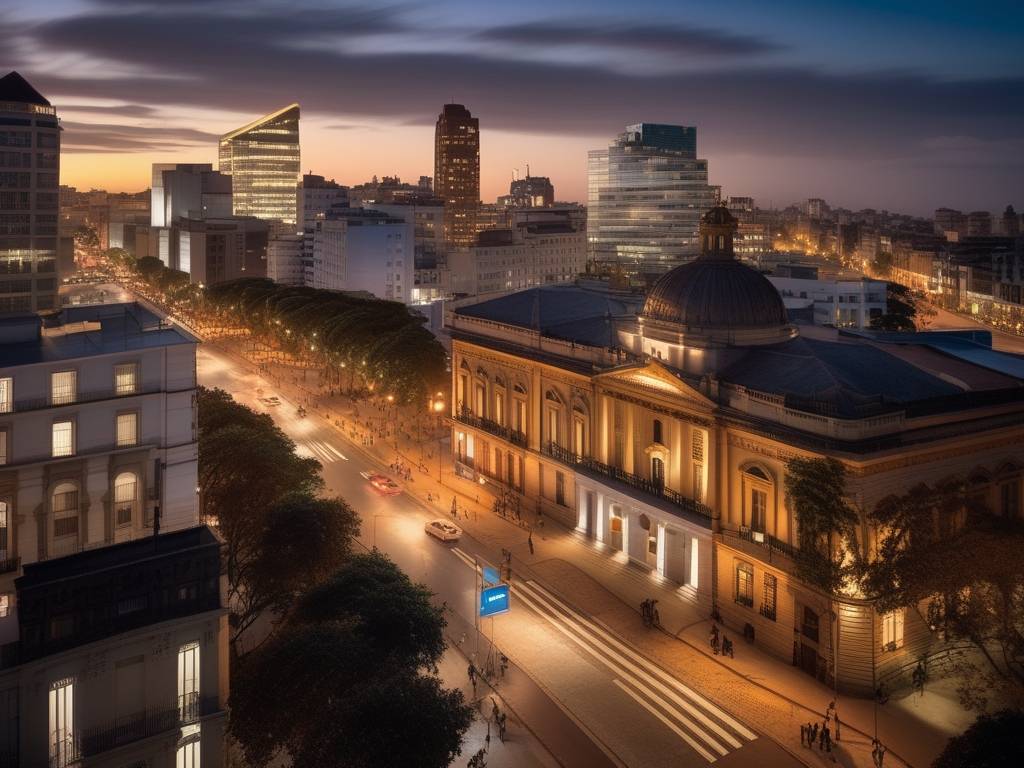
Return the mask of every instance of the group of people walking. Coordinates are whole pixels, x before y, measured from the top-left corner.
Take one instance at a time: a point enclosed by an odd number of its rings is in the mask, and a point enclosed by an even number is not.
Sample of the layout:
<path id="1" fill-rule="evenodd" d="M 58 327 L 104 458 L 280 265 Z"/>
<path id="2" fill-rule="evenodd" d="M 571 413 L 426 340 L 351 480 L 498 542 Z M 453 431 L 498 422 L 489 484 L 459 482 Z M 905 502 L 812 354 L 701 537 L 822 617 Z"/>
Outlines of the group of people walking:
<path id="1" fill-rule="evenodd" d="M 832 750 L 833 741 L 839 741 L 839 721 L 835 701 L 831 700 L 820 725 L 816 722 L 801 724 L 801 745 L 811 749 L 817 745 L 819 751 L 825 753 L 832 761 L 837 762 Z"/>
<path id="2" fill-rule="evenodd" d="M 715 655 L 729 656 L 730 658 L 734 658 L 734 647 L 732 642 L 724 633 L 720 633 L 716 623 L 713 622 L 709 635 L 709 643 Z"/>

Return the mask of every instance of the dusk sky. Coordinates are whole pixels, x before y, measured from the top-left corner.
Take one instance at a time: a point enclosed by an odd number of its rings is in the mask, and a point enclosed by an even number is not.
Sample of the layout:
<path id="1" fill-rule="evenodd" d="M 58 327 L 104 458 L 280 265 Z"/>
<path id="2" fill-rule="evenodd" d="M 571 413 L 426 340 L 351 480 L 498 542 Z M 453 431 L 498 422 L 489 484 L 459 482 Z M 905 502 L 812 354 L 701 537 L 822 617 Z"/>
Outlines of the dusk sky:
<path id="1" fill-rule="evenodd" d="M 217 135 L 296 100 L 302 105 L 302 167 L 352 185 L 386 173 L 411 181 L 433 171 L 433 124 L 444 101 L 462 102 L 480 119 L 482 196 L 486 202 L 505 192 L 514 168 L 552 177 L 559 199 L 586 201 L 586 150 L 603 146 L 628 123 L 646 121 L 698 126 L 698 154 L 710 161 L 710 179 L 728 195 L 752 195 L 764 206 L 823 196 L 833 204 L 930 214 L 936 206 L 1001 210 L 1008 202 L 1024 209 L 1024 6 L 1017 0 L 989 0 L 983 3 L 892 0 L 693 2 L 673 0 L 490 3 L 453 0 L 348 3 L 337 0 L 0 0 L 1 69 L 17 69 L 56 105 L 64 123 L 62 182 L 82 188 L 146 189 L 152 161 L 215 162 Z"/>

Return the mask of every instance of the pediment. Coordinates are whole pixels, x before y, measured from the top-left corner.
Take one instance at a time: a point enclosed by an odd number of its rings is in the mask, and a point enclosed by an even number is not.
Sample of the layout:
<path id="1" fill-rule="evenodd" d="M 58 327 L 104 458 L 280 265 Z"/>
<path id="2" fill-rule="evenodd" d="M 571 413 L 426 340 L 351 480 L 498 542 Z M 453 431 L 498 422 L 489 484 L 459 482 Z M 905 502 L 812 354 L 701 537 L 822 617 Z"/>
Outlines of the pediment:
<path id="1" fill-rule="evenodd" d="M 656 360 L 652 360 L 642 365 L 620 368 L 600 374 L 596 377 L 601 383 L 614 385 L 618 388 L 632 389 L 637 396 L 648 393 L 680 399 L 707 409 L 713 408 L 715 404 L 703 394 L 685 382 Z"/>

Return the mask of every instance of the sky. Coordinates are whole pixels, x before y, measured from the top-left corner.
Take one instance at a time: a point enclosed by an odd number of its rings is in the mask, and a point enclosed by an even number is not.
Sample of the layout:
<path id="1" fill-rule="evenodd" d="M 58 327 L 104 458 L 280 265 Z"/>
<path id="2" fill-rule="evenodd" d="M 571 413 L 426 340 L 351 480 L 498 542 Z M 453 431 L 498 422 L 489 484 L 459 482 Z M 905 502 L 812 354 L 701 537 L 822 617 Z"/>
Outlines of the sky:
<path id="1" fill-rule="evenodd" d="M 433 125 L 444 102 L 464 103 L 481 122 L 481 199 L 506 193 L 513 173 L 551 176 L 559 199 L 586 202 L 586 151 L 606 146 L 628 123 L 657 122 L 697 126 L 699 156 L 709 160 L 710 178 L 727 195 L 753 195 L 760 206 L 783 206 L 812 196 L 855 209 L 867 207 L 927 215 L 939 206 L 1000 211 L 1009 203 L 1024 209 L 1024 4 L 1014 0 L 973 3 L 936 0 L 703 0 L 519 0 L 513 3 L 457 0 L 214 0 L 0 0 L 0 70 L 17 69 L 57 107 L 63 126 L 61 183 L 133 192 L 148 187 L 152 162 L 216 162 L 217 136 L 294 101 L 301 103 L 302 168 L 351 185 L 388 174 L 411 181 L 433 173 Z"/>

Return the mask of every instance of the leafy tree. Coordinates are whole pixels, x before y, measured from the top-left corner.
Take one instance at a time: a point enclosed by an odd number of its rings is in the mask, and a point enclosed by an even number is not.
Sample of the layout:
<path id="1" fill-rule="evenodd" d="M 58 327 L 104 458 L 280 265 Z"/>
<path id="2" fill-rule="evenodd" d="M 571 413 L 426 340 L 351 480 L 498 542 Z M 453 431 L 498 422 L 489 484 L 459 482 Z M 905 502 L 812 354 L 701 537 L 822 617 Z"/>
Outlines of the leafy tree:
<path id="1" fill-rule="evenodd" d="M 269 611 L 280 616 L 287 612 L 299 595 L 323 582 L 341 567 L 351 550 L 352 543 L 359 532 L 359 517 L 342 498 L 318 498 L 306 493 L 290 493 L 279 500 L 261 517 L 262 529 L 258 533 L 249 562 L 240 562 L 239 577 L 243 583 L 234 605 L 236 636 L 240 635 L 260 617 Z"/>
<path id="2" fill-rule="evenodd" d="M 260 594 L 262 549 L 266 541 L 267 515 L 276 503 L 289 494 L 313 494 L 321 488 L 320 465 L 316 460 L 297 456 L 293 442 L 265 415 L 259 415 L 235 402 L 224 391 L 199 388 L 198 393 L 199 431 L 199 481 L 203 513 L 214 519 L 225 541 L 225 557 L 231 602 L 240 608 L 231 642 L 236 650 L 239 636 L 254 621 L 254 614 L 277 599 Z"/>
<path id="3" fill-rule="evenodd" d="M 858 515 L 846 501 L 846 469 L 842 463 L 832 458 L 805 458 L 795 457 L 788 462 L 785 480 L 785 490 L 788 503 L 795 513 L 798 525 L 800 545 L 797 561 L 797 570 L 801 578 L 831 595 L 840 591 L 850 578 L 856 575 L 859 552 L 857 535 Z"/>
<path id="4" fill-rule="evenodd" d="M 429 591 L 413 582 L 382 554 L 375 552 L 350 558 L 333 577 L 301 598 L 286 623 L 269 641 L 240 660 L 232 686 L 230 731 L 243 747 L 247 762 L 259 768 L 277 759 L 293 765 L 342 765 L 362 768 L 417 765 L 427 768 L 446 766 L 461 752 L 461 740 L 474 715 L 459 691 L 444 689 L 439 679 L 428 671 L 434 669 L 444 650 L 442 635 L 445 622 L 441 611 L 431 605 Z"/>
<path id="5" fill-rule="evenodd" d="M 150 256 L 146 256 L 137 260 L 135 270 L 146 283 L 153 283 L 165 268 L 163 262 L 158 258 Z"/>
<path id="6" fill-rule="evenodd" d="M 1024 740 L 1020 737 L 1024 729 L 1024 712 L 1018 709 L 1004 709 L 992 715 L 982 715 L 961 735 L 950 739 L 944 750 L 932 764 L 932 768 L 1000 768 L 1013 765 L 1024 765 Z"/>
<path id="7" fill-rule="evenodd" d="M 965 706 L 984 709 L 993 690 L 1019 698 L 1024 697 L 1024 561 L 1024 522 L 1017 518 L 994 514 L 965 481 L 952 479 L 931 486 L 921 483 L 905 493 L 882 499 L 869 514 L 878 532 L 877 555 L 866 569 L 864 584 L 880 611 L 925 606 L 927 624 L 938 638 L 973 651 L 960 660 L 961 699 Z M 980 668 L 973 660 L 982 660 Z"/>
<path id="8" fill-rule="evenodd" d="M 891 281 L 887 283 L 887 307 L 886 314 L 871 319 L 871 327 L 879 330 L 892 331 L 913 331 L 920 327 L 924 327 L 935 316 L 935 311 L 927 301 L 921 296 L 916 295 L 907 287 Z"/>
<path id="9" fill-rule="evenodd" d="M 871 262 L 871 266 L 873 271 L 876 276 L 886 278 L 891 273 L 893 258 L 892 253 L 883 251 L 879 251 Z"/>

